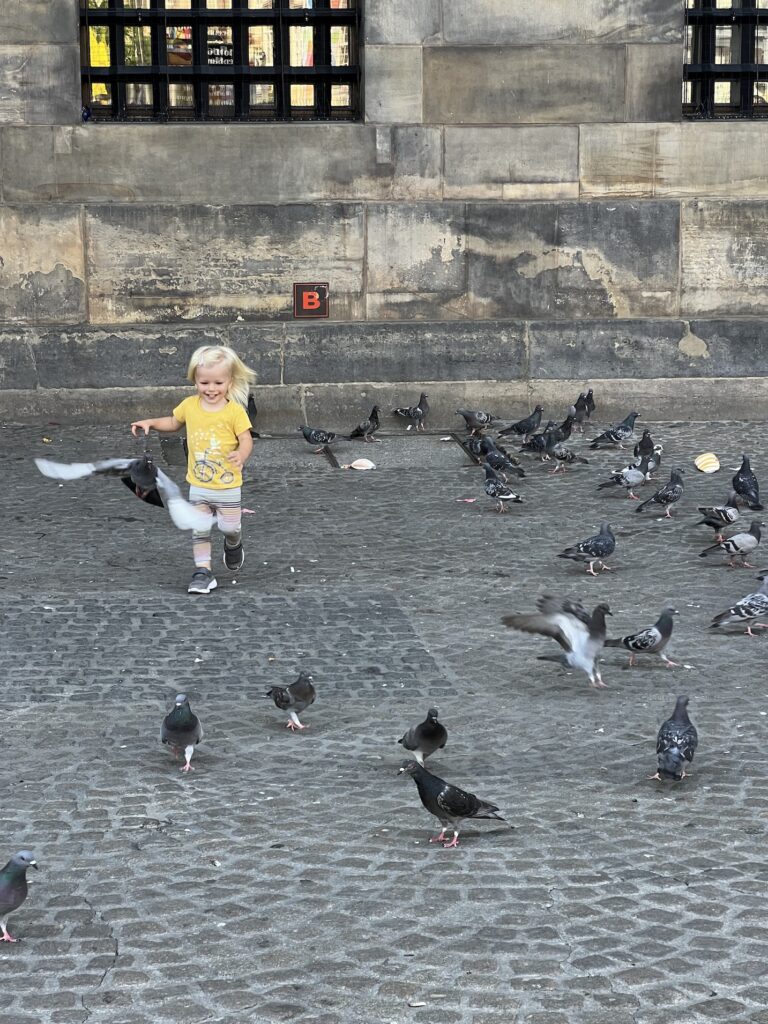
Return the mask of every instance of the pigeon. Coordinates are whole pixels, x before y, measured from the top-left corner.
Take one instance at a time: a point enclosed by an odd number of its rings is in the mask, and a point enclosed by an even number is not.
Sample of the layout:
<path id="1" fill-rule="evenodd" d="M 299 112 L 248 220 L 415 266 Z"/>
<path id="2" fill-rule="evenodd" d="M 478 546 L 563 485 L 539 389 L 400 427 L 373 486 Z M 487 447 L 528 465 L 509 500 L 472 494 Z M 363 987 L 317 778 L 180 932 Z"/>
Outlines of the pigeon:
<path id="1" fill-rule="evenodd" d="M 358 424 L 348 437 L 349 441 L 356 438 L 362 438 L 364 442 L 375 443 L 380 443 L 378 439 L 374 437 L 380 426 L 379 416 L 380 408 L 378 405 L 374 405 L 367 419 Z"/>
<path id="2" fill-rule="evenodd" d="M 505 449 L 499 448 L 494 440 L 488 436 L 480 437 L 479 451 L 484 456 L 485 460 L 502 478 L 506 478 L 507 474 L 515 475 L 521 478 L 525 477 L 525 470 L 520 467 L 516 458 L 508 453 Z"/>
<path id="3" fill-rule="evenodd" d="M 463 416 L 468 431 L 475 433 L 479 430 L 489 426 L 498 419 L 493 414 L 486 411 L 475 411 L 463 409 L 457 409 L 455 414 Z"/>
<path id="4" fill-rule="evenodd" d="M 655 447 L 651 435 L 650 430 L 644 430 L 641 438 L 634 447 L 633 455 L 639 460 L 645 457 L 649 457 L 653 452 Z"/>
<path id="5" fill-rule="evenodd" d="M 574 422 L 582 434 L 584 430 L 583 423 L 588 419 L 590 414 L 587 401 L 587 392 L 581 392 L 574 405 Z"/>
<path id="6" fill-rule="evenodd" d="M 335 432 L 331 432 L 318 428 L 313 428 L 305 424 L 297 428 L 303 435 L 308 444 L 313 445 L 318 445 L 321 447 L 316 448 L 314 454 L 324 454 L 328 446 L 341 439 Z"/>
<path id="7" fill-rule="evenodd" d="M 761 528 L 763 524 L 755 519 L 751 524 L 748 532 L 740 532 L 722 540 L 706 548 L 700 553 L 700 557 L 706 557 L 710 552 L 720 549 L 729 555 L 728 566 L 735 567 L 734 558 L 741 558 L 741 567 L 754 567 L 747 560 L 750 554 L 754 552 L 760 542 L 761 536 Z"/>
<path id="8" fill-rule="evenodd" d="M 635 489 L 646 482 L 648 469 L 648 460 L 645 455 L 638 466 L 627 466 L 622 469 L 611 474 L 611 479 L 598 485 L 598 490 L 619 486 L 626 488 L 628 498 L 634 500 L 641 500 L 634 493 Z"/>
<path id="9" fill-rule="evenodd" d="M 563 442 L 556 440 L 556 436 L 557 430 L 549 432 L 546 436 L 546 441 L 544 451 L 544 459 L 552 461 L 553 459 L 557 464 L 549 475 L 555 475 L 562 470 L 562 472 L 566 472 L 566 465 L 571 465 L 575 463 L 589 464 L 587 459 L 577 455 L 573 450 L 565 446 Z"/>
<path id="10" fill-rule="evenodd" d="M 575 407 L 571 407 L 563 422 L 551 432 L 556 443 L 567 441 L 571 435 L 575 417 Z"/>
<path id="11" fill-rule="evenodd" d="M 743 499 L 751 510 L 758 511 L 764 509 L 759 500 L 759 487 L 757 479 L 750 466 L 750 458 L 743 453 L 741 466 L 732 479 L 732 487 L 737 496 Z"/>
<path id="12" fill-rule="evenodd" d="M 682 478 L 684 471 L 679 469 L 674 469 L 671 473 L 670 480 L 658 490 L 650 498 L 643 502 L 635 508 L 635 512 L 640 512 L 648 505 L 652 503 L 656 503 L 665 506 L 665 518 L 671 518 L 671 506 L 678 501 L 682 496 L 684 487 Z"/>
<path id="13" fill-rule="evenodd" d="M 677 663 L 670 660 L 664 652 L 673 630 L 673 616 L 677 611 L 673 608 L 669 607 L 663 609 L 654 625 L 638 632 L 618 639 L 607 639 L 604 647 L 625 647 L 630 653 L 629 666 L 635 665 L 638 654 L 658 654 L 668 667 L 679 667 Z"/>
<path id="14" fill-rule="evenodd" d="M 257 415 L 257 408 L 253 394 L 249 392 L 247 403 L 247 411 L 251 426 L 250 433 L 252 438 L 259 438 L 260 435 L 254 428 Z"/>
<path id="15" fill-rule="evenodd" d="M 462 820 L 469 818 L 480 818 L 504 821 L 497 806 L 457 787 L 430 773 L 426 768 L 414 761 L 404 761 L 398 774 L 409 774 L 416 784 L 422 804 L 428 811 L 440 820 L 442 827 L 440 834 L 430 838 L 429 842 L 442 842 L 444 849 L 456 848 L 459 844 L 458 838 Z M 447 843 L 445 834 L 448 829 L 453 830 L 453 838 Z"/>
<path id="16" fill-rule="evenodd" d="M 554 429 L 555 425 L 554 421 L 549 420 L 542 432 L 535 434 L 522 444 L 519 451 L 538 455 L 543 462 L 546 455 L 546 449 L 550 432 Z"/>
<path id="17" fill-rule="evenodd" d="M 203 729 L 199 718 L 192 712 L 188 697 L 182 693 L 176 696 L 173 709 L 165 716 L 161 728 L 161 742 L 169 746 L 176 758 L 182 750 L 185 757 L 185 764 L 180 770 L 184 772 L 194 771 L 191 762 L 195 747 L 203 737 Z"/>
<path id="18" fill-rule="evenodd" d="M 413 421 L 407 428 L 409 431 L 414 424 L 417 430 L 425 431 L 424 421 L 429 412 L 428 397 L 426 393 L 421 392 L 417 406 L 408 407 L 400 407 L 393 410 L 393 414 L 405 419 Z"/>
<path id="19" fill-rule="evenodd" d="M 586 398 L 586 403 L 588 411 L 588 415 L 590 418 L 592 414 L 595 411 L 596 407 L 593 396 L 593 389 L 591 388 L 587 391 Z"/>
<path id="20" fill-rule="evenodd" d="M 606 446 L 615 446 L 622 448 L 622 442 L 627 440 L 633 435 L 635 421 L 640 415 L 637 411 L 631 411 L 622 422 L 610 428 L 597 437 L 590 444 L 590 448 L 595 449 Z"/>
<path id="21" fill-rule="evenodd" d="M 648 465 L 647 478 L 650 479 L 651 474 L 657 471 L 661 465 L 661 456 L 664 449 L 661 444 L 655 444 L 652 453 L 648 456 L 647 461 Z M 635 465 L 639 466 L 642 460 L 642 457 L 636 459 Z"/>
<path id="22" fill-rule="evenodd" d="M 615 551 L 615 537 L 609 524 L 603 523 L 598 534 L 564 550 L 556 557 L 582 562 L 588 562 L 587 573 L 597 577 L 593 567 L 597 561 L 602 571 L 611 569 L 603 561 Z"/>
<path id="23" fill-rule="evenodd" d="M 290 717 L 285 726 L 293 731 L 308 728 L 299 721 L 298 715 L 315 702 L 316 693 L 313 683 L 313 677 L 308 673 L 302 671 L 295 682 L 291 683 L 288 687 L 271 687 L 264 696 L 271 697 L 274 703 L 279 709 L 288 711 Z"/>
<path id="24" fill-rule="evenodd" d="M 734 525 L 740 518 L 740 513 L 737 504 L 737 498 L 733 490 L 726 500 L 724 504 L 716 506 L 701 506 L 697 507 L 698 512 L 704 517 L 694 525 L 705 525 L 715 530 L 715 541 L 720 542 L 725 539 L 722 530 L 723 526 Z"/>
<path id="25" fill-rule="evenodd" d="M 107 459 L 92 463 L 62 463 L 38 458 L 34 460 L 39 471 L 45 476 L 59 480 L 81 479 L 93 474 L 119 476 L 138 497 L 151 504 L 166 507 L 175 526 L 182 530 L 208 531 L 215 521 L 213 516 L 195 507 L 183 498 L 179 486 L 155 464 L 152 454 L 146 451 L 139 459 Z"/>
<path id="26" fill-rule="evenodd" d="M 481 464 L 483 461 L 482 441 L 487 438 L 480 432 L 479 434 L 471 434 L 464 438 L 458 438 L 459 443 L 464 450 L 473 462 L 477 465 Z"/>
<path id="27" fill-rule="evenodd" d="M 491 498 L 497 502 L 497 510 L 500 514 L 506 511 L 505 502 L 523 503 L 522 497 L 510 490 L 506 483 L 499 477 L 494 469 L 487 462 L 483 464 L 486 476 L 484 483 L 484 489 L 486 494 Z"/>
<path id="28" fill-rule="evenodd" d="M 421 723 L 409 729 L 398 742 L 407 750 L 412 751 L 419 764 L 423 766 L 426 759 L 437 750 L 445 747 L 447 740 L 447 730 L 438 720 L 438 708 L 430 708 L 427 713 L 427 718 Z"/>
<path id="29" fill-rule="evenodd" d="M 661 724 L 657 737 L 656 751 L 658 756 L 658 771 L 652 778 L 661 782 L 665 779 L 679 781 L 686 777 L 684 765 L 685 761 L 692 762 L 698 743 L 698 735 L 695 727 L 691 722 L 687 712 L 688 696 L 678 696 L 672 717 Z"/>
<path id="30" fill-rule="evenodd" d="M 537 404 L 530 415 L 522 419 L 499 431 L 499 436 L 519 435 L 526 438 L 533 434 L 538 428 L 541 422 L 543 407 Z"/>
<path id="31" fill-rule="evenodd" d="M 752 631 L 752 627 L 759 628 L 768 628 L 768 624 L 754 621 L 760 617 L 768 617 L 768 571 L 760 573 L 757 578 L 763 582 L 757 591 L 744 597 L 729 609 L 715 616 L 710 624 L 710 628 L 716 628 L 734 623 L 747 623 L 746 635 L 757 636 Z"/>
<path id="32" fill-rule="evenodd" d="M 22 850 L 10 859 L 0 872 L 0 937 L 0 941 L 7 942 L 14 942 L 19 941 L 10 935 L 7 929 L 7 923 L 10 915 L 18 909 L 26 899 L 28 894 L 28 888 L 26 873 L 30 866 L 37 869 L 37 863 L 32 852 L 28 850 Z"/>
<path id="33" fill-rule="evenodd" d="M 509 628 L 550 637 L 557 641 L 564 653 L 556 659 L 568 666 L 586 672 L 592 687 L 605 687 L 596 660 L 606 638 L 606 627 L 605 616 L 611 614 L 609 606 L 603 603 L 597 605 L 591 615 L 579 602 L 563 601 L 550 595 L 544 595 L 537 600 L 537 612 L 530 614 L 513 614 L 502 617 L 501 622 Z"/>

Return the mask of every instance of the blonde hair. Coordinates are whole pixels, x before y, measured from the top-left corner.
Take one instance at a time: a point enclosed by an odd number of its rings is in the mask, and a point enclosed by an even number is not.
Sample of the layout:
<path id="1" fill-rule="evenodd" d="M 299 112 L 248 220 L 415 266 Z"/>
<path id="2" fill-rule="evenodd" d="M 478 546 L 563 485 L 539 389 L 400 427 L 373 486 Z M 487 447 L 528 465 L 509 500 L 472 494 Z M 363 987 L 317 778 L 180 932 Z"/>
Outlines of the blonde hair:
<path id="1" fill-rule="evenodd" d="M 230 383 L 227 393 L 228 398 L 237 402 L 243 406 L 247 405 L 250 385 L 256 381 L 256 373 L 240 359 L 233 349 L 227 346 L 212 346 L 208 345 L 199 347 L 192 355 L 189 362 L 187 373 L 187 377 L 192 383 L 196 383 L 196 371 L 199 366 L 210 366 L 220 363 L 225 365 L 230 375 Z"/>

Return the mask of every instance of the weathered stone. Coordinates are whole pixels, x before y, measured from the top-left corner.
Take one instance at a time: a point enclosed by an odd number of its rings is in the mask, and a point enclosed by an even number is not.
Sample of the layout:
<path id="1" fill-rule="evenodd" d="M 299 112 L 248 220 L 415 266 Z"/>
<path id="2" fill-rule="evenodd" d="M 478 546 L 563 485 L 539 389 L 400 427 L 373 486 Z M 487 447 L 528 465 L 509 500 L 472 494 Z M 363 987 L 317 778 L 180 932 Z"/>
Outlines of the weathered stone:
<path id="1" fill-rule="evenodd" d="M 682 276 L 681 311 L 684 315 L 701 315 L 754 314 L 768 311 L 768 202 L 699 200 L 683 202 L 681 232 L 682 256 L 681 272 Z"/>
<path id="2" fill-rule="evenodd" d="M 383 46 L 369 45 L 365 52 L 365 91 L 366 121 L 371 122 L 407 123 L 412 122 L 419 123 L 422 119 L 422 48 L 418 46 Z"/>
<path id="3" fill-rule="evenodd" d="M 559 41 L 566 42 L 682 42 L 683 12 L 678 0 L 640 0 L 630 3 L 619 0 L 584 0 L 576 4 L 571 0 L 549 0 L 544 4 L 535 0 L 451 0 L 443 5 L 443 31 L 446 42 L 454 44 L 517 44 Z"/>
<path id="4" fill-rule="evenodd" d="M 438 33 L 440 26 L 440 0 L 419 0 L 418 4 L 410 0 L 366 0 L 364 23 L 366 44 L 396 44 L 421 43 Z"/>
<path id="5" fill-rule="evenodd" d="M 316 206 L 233 206 L 221 208 L 202 206 L 90 206 L 86 212 L 90 318 L 93 323 L 142 322 L 220 318 L 274 319 L 291 315 L 293 282 L 318 280 L 319 269 L 331 287 L 331 316 L 335 319 L 359 319 L 363 312 L 363 208 L 348 203 Z"/>
<path id="6" fill-rule="evenodd" d="M 45 43 L 76 44 L 78 37 L 77 5 L 70 0 L 4 0 L 0 7 L 0 38 L 4 44 L 41 44 Z"/>
<path id="7" fill-rule="evenodd" d="M 24 332 L 13 332 L 3 331 L 0 335 L 0 388 L 7 389 L 35 389 L 38 385 L 38 378 L 33 350 L 28 338 Z"/>
<path id="8" fill-rule="evenodd" d="M 0 124 L 67 124 L 79 121 L 81 108 L 80 87 L 79 47 L 72 45 L 7 45 L 0 31 L 0 107 Z"/>
<path id="9" fill-rule="evenodd" d="M 681 65 L 680 44 L 631 45 L 627 47 L 626 82 L 626 104 L 625 119 L 629 122 L 658 121 L 673 121 L 679 119 L 681 107 Z"/>
<path id="10" fill-rule="evenodd" d="M 67 324 L 81 322 L 85 314 L 85 298 L 83 241 L 80 211 L 70 207 L 0 206 L 0 322 L 11 323 Z"/>
<path id="11" fill-rule="evenodd" d="M 446 198 L 504 199 L 502 200 L 579 198 L 578 166 L 579 128 L 575 126 L 565 127 L 445 127 L 444 192 Z"/>
<path id="12" fill-rule="evenodd" d="M 620 121 L 624 119 L 625 47 L 605 44 L 559 45 L 545 46 L 430 47 L 424 50 L 424 120 L 428 123 L 462 124 L 577 123 L 581 121 Z"/>

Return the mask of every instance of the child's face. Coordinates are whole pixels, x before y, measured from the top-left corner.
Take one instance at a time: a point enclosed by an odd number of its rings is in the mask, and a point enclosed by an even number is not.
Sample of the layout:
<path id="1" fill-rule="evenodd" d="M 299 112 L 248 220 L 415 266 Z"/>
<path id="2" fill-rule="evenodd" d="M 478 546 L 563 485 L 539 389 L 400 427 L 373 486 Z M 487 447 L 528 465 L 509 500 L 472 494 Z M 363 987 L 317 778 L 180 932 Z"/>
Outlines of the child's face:
<path id="1" fill-rule="evenodd" d="M 225 363 L 220 362 L 206 366 L 198 366 L 195 373 L 195 380 L 198 394 L 207 404 L 216 405 L 226 400 L 231 381 L 231 375 Z"/>

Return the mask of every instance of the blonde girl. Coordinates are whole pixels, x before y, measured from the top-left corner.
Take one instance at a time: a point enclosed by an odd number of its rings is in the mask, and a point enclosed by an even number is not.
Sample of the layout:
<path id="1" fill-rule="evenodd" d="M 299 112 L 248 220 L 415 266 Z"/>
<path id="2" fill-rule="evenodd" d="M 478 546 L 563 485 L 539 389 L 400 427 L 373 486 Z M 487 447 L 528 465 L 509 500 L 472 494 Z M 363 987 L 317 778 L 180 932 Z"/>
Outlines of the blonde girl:
<path id="1" fill-rule="evenodd" d="M 250 384 L 255 381 L 256 374 L 228 346 L 202 346 L 192 354 L 186 376 L 195 385 L 196 393 L 182 401 L 169 416 L 132 422 L 131 429 L 135 436 L 142 429 L 145 435 L 152 429 L 162 432 L 176 432 L 186 423 L 188 452 L 188 469 L 186 478 L 190 485 L 189 502 L 215 515 L 219 530 L 224 536 L 224 565 L 231 571 L 238 571 L 245 562 L 241 534 L 241 501 L 242 469 L 252 451 L 251 424 L 245 409 Z M 195 569 L 188 587 L 188 593 L 206 594 L 218 586 L 211 567 L 211 539 L 210 530 L 193 532 L 193 552 Z"/>

